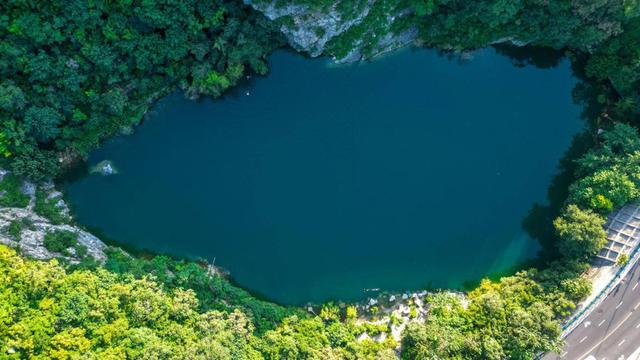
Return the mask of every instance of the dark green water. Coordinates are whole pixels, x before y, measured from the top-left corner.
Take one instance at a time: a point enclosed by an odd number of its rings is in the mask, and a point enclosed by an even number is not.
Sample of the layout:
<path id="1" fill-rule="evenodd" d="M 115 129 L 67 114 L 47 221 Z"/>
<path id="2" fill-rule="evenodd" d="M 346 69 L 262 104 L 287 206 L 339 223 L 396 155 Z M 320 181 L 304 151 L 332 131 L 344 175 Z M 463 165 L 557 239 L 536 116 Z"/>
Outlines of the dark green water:
<path id="1" fill-rule="evenodd" d="M 351 300 L 363 297 L 365 288 L 414 289 L 426 286 L 457 287 L 535 257 L 538 246 L 522 229 L 522 220 L 535 202 L 545 203 L 547 189 L 560 159 L 583 124 L 579 119 L 580 108 L 572 103 L 571 91 L 575 83 L 567 61 L 554 68 L 514 67 L 508 59 L 487 48 L 465 63 L 438 56 L 434 51 L 404 51 L 371 63 L 345 67 L 328 66 L 327 60 L 311 60 L 283 51 L 271 56 L 271 74 L 218 101 L 190 101 L 175 93 L 160 101 L 134 135 L 114 139 L 90 157 L 90 165 L 110 158 L 121 172 L 109 177 L 90 175 L 66 185 L 66 192 L 80 223 L 98 229 L 108 237 L 128 245 L 176 255 L 206 258 L 229 270 L 237 283 L 282 303 L 301 303 L 335 298 Z"/>

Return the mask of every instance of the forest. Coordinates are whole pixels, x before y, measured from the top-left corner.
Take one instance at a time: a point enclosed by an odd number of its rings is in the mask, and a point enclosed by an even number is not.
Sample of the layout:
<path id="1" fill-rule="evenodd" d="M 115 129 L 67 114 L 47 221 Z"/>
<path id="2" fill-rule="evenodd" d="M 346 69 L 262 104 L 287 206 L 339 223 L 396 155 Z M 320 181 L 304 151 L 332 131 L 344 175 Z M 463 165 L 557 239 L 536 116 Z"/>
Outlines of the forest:
<path id="1" fill-rule="evenodd" d="M 220 96 L 222 92 L 250 74 L 263 74 L 267 72 L 265 54 L 282 44 L 278 35 L 264 17 L 233 1 L 68 1 L 9 1 L 0 4 L 0 136 L 0 151 L 15 174 L 37 180 L 54 177 L 60 173 L 61 166 L 84 156 L 110 136 L 128 131 L 141 121 L 151 102 L 178 87 L 194 98 L 200 95 Z"/>
<path id="2" fill-rule="evenodd" d="M 421 45 L 448 51 L 471 50 L 507 40 L 565 51 L 581 79 L 574 92 L 597 111 L 589 122 L 594 145 L 575 162 L 565 202 L 552 223 L 556 236 L 557 255 L 543 267 L 527 269 L 495 281 L 487 279 L 467 294 L 467 304 L 445 292 L 432 294 L 426 323 L 413 323 L 404 333 L 401 353 L 396 353 L 394 342 L 357 341 L 364 325 L 356 323 L 353 312 L 327 305 L 321 316 L 261 301 L 219 277 L 211 277 L 196 263 L 163 257 L 135 258 L 113 249 L 106 263 L 72 266 L 63 262 L 25 259 L 13 250 L 0 245 L 0 358 L 86 358 L 359 359 L 531 359 L 541 352 L 559 350 L 561 323 L 592 288 L 583 275 L 592 256 L 605 244 L 603 225 L 609 212 L 640 198 L 640 137 L 637 129 L 640 118 L 640 3 L 636 0 L 545 1 L 531 0 L 405 0 L 396 2 L 380 0 L 361 25 L 332 41 L 326 55 L 341 55 L 358 39 L 370 39 L 381 16 L 397 8 L 410 9 L 393 24 L 396 31 L 416 25 Z M 248 77 L 268 74 L 266 55 L 285 44 L 275 24 L 239 1 L 118 0 L 22 1 L 10 0 L 0 3 L 0 167 L 7 167 L 16 177 L 40 181 L 55 177 L 113 135 L 132 132 L 154 100 L 179 88 L 189 97 L 218 96 Z M 354 9 L 360 0 L 290 0 L 282 3 L 311 4 L 320 8 L 337 3 L 341 9 Z M 23 201 L 20 197 L 12 200 L 4 206 Z"/>

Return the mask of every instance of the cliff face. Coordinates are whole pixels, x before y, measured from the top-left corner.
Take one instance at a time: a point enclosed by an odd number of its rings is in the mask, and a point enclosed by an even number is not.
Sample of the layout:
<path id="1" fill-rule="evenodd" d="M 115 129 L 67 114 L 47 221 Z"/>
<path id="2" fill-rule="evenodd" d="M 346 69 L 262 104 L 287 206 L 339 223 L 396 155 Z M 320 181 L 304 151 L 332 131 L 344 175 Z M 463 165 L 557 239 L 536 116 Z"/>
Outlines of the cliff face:
<path id="1" fill-rule="evenodd" d="M 394 2 L 387 0 L 366 0 L 342 2 L 337 0 L 328 5 L 311 5 L 304 3 L 298 3 L 294 0 L 284 4 L 280 1 L 252 0 L 243 0 L 248 4 L 271 20 L 276 22 L 292 47 L 313 57 L 324 55 L 331 56 L 337 63 L 353 62 L 370 58 L 394 49 L 414 43 L 417 37 L 417 29 L 410 26 L 401 26 L 399 20 L 410 13 L 406 10 L 396 9 Z"/>

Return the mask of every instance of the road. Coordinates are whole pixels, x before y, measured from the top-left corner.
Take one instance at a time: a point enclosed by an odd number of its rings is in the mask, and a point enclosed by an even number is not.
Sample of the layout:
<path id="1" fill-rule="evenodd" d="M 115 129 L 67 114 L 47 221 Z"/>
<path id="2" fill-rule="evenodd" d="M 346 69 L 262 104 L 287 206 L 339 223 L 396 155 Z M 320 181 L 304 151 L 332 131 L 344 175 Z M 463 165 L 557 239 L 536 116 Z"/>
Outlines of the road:
<path id="1" fill-rule="evenodd" d="M 575 329 L 565 338 L 566 344 L 560 354 L 546 354 L 542 359 L 546 360 L 569 359 L 567 360 L 605 359 L 610 360 L 627 359 L 640 348 L 640 279 L 639 260 L 621 282 L 593 312 Z"/>

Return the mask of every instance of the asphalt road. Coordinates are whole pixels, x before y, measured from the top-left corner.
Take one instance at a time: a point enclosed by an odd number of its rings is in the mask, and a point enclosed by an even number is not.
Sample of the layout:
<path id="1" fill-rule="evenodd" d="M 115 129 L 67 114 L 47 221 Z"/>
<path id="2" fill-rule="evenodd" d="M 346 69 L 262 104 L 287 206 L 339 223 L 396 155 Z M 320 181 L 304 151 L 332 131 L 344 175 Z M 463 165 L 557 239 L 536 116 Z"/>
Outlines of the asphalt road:
<path id="1" fill-rule="evenodd" d="M 605 359 L 609 360 L 630 359 L 630 355 L 640 349 L 640 278 L 639 261 L 633 267 L 622 281 L 592 313 L 575 329 L 565 339 L 566 344 L 560 354 L 547 354 L 541 359 L 548 360 L 559 359 L 580 360 Z"/>

